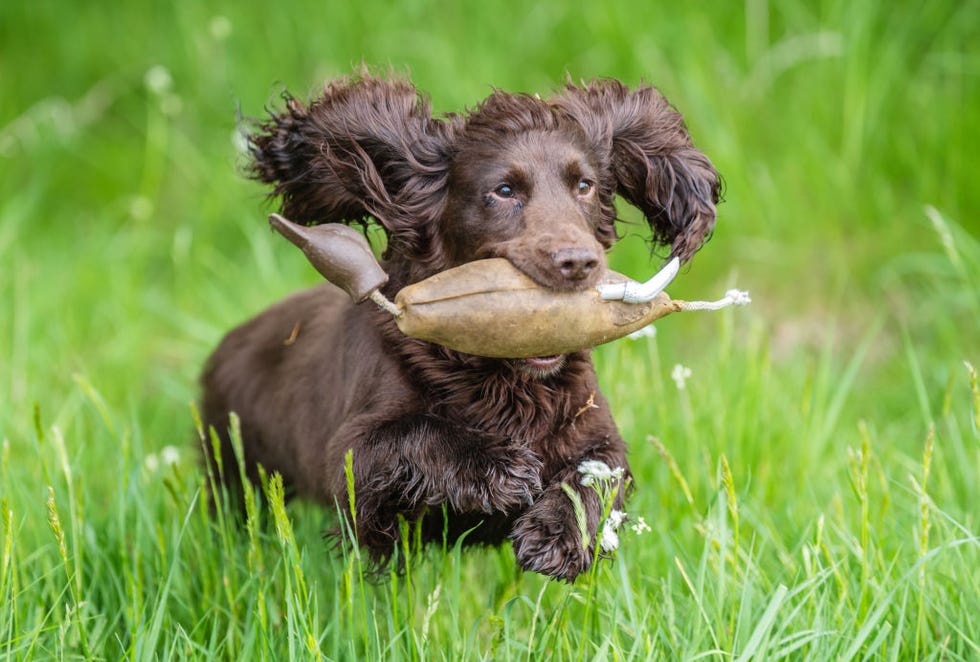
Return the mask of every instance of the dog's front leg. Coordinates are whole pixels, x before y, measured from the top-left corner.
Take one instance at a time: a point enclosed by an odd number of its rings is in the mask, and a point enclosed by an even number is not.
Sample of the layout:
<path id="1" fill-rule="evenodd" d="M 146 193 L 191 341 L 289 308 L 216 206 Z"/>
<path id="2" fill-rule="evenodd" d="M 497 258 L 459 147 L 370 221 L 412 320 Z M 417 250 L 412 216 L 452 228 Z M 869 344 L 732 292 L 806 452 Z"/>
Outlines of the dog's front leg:
<path id="1" fill-rule="evenodd" d="M 513 513 L 527 507 L 541 491 L 541 461 L 533 452 L 505 438 L 470 429 L 427 415 L 414 415 L 387 422 L 368 431 L 353 448 L 353 461 L 358 540 L 376 556 L 383 557 L 389 553 L 398 533 L 398 514 L 413 522 L 427 507 L 447 504 L 455 512 Z"/>
<path id="2" fill-rule="evenodd" d="M 570 581 L 590 567 L 595 553 L 596 535 L 603 512 L 599 494 L 593 485 L 583 485 L 584 474 L 578 469 L 587 461 L 600 461 L 611 469 L 622 469 L 617 477 L 605 480 L 605 488 L 615 497 L 614 508 L 621 508 L 624 498 L 624 482 L 629 475 L 624 445 L 618 437 L 607 439 L 563 468 L 551 479 L 542 494 L 528 511 L 517 520 L 511 535 L 516 558 L 524 569 L 548 575 L 555 578 Z M 568 488 L 574 490 L 584 507 L 586 530 L 581 530 L 573 502 L 566 492 Z"/>

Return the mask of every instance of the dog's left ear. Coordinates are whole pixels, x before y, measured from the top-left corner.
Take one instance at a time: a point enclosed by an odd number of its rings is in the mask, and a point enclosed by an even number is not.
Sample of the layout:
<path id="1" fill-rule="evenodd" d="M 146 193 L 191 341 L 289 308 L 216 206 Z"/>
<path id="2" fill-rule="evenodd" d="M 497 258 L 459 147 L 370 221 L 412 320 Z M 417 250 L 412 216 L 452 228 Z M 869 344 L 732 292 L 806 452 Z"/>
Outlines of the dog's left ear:
<path id="1" fill-rule="evenodd" d="M 671 255 L 687 262 L 709 236 L 714 225 L 721 186 L 719 175 L 707 157 L 694 147 L 681 116 L 655 88 L 643 85 L 632 91 L 616 80 L 597 80 L 578 86 L 570 83 L 551 102 L 581 125 L 597 154 L 609 169 L 615 182 L 615 191 L 606 191 L 610 196 L 617 192 L 642 211 L 650 224 L 655 242 L 671 246 Z"/>

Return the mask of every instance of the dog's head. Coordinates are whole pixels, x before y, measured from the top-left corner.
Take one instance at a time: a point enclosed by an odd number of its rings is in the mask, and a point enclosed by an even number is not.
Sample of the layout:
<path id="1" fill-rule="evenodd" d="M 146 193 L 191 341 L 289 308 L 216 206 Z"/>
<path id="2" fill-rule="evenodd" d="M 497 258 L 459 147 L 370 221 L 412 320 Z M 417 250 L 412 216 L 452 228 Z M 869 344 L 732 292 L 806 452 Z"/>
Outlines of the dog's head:
<path id="1" fill-rule="evenodd" d="M 616 240 L 614 197 L 618 194 L 640 209 L 650 224 L 655 243 L 671 246 L 671 254 L 687 262 L 713 230 L 720 178 L 708 159 L 693 147 L 680 114 L 651 86 L 631 90 L 614 80 L 598 80 L 578 86 L 570 84 L 551 99 L 496 91 L 471 113 L 432 118 L 429 102 L 407 81 L 381 79 L 365 74 L 328 84 L 323 94 L 307 106 L 288 96 L 285 111 L 272 115 L 250 138 L 254 176 L 273 185 L 285 215 L 304 223 L 376 221 L 387 234 L 386 266 L 396 286 L 420 280 L 446 268 L 485 257 L 504 257 L 539 284 L 558 290 L 579 289 L 595 285 L 605 265 L 605 252 Z"/>
<path id="2" fill-rule="evenodd" d="M 604 252 L 616 238 L 612 214 L 604 213 L 601 194 L 602 162 L 579 123 L 553 105 L 531 96 L 496 92 L 467 117 L 464 125 L 456 132 L 441 232 L 447 257 L 453 265 L 484 257 L 504 257 L 541 285 L 555 289 L 577 289 L 594 285 L 605 265 Z"/>

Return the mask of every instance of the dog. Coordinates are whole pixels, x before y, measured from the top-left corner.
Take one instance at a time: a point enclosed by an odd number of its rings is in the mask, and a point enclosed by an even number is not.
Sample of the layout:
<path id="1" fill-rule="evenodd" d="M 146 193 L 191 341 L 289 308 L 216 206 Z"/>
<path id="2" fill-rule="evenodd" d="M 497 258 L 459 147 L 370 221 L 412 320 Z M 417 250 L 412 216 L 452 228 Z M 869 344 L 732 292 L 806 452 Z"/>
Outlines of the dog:
<path id="1" fill-rule="evenodd" d="M 510 539 L 517 562 L 525 569 L 569 582 L 592 565 L 601 513 L 599 495 L 583 484 L 577 468 L 586 460 L 624 470 L 616 484 L 618 505 L 630 476 L 625 445 L 599 388 L 589 351 L 525 359 L 496 359 L 469 355 L 401 335 L 390 316 L 370 304 L 354 305 L 338 288 L 326 283 L 289 297 L 226 335 L 202 372 L 202 422 L 218 431 L 223 466 L 235 466 L 228 432 L 230 412 L 238 414 L 249 479 L 257 480 L 257 465 L 280 473 L 293 493 L 329 505 L 347 502 L 344 455 L 352 449 L 357 541 L 379 565 L 389 561 L 399 536 L 399 518 L 420 526 L 424 539 L 499 544 Z M 362 72 L 327 84 L 321 96 L 306 104 L 285 93 L 285 109 L 255 123 L 249 139 L 251 176 L 270 185 L 284 215 L 300 223 L 377 223 L 388 239 L 381 259 L 390 279 L 382 291 L 387 295 L 445 269 L 482 258 L 503 257 L 540 285 L 560 292 L 595 287 L 606 265 L 605 253 L 617 241 L 615 195 L 640 208 L 650 225 L 654 241 L 686 263 L 710 236 L 715 222 L 721 179 L 708 158 L 694 147 L 682 117 L 653 86 L 632 88 L 610 78 L 567 84 L 550 99 L 495 90 L 471 112 L 432 117 L 430 102 L 407 80 Z M 563 484 L 579 493 L 588 531 L 582 532 Z M 224 473 L 228 489 L 241 489 L 232 470 Z M 207 467 L 214 472 L 215 457 L 205 448 Z"/>

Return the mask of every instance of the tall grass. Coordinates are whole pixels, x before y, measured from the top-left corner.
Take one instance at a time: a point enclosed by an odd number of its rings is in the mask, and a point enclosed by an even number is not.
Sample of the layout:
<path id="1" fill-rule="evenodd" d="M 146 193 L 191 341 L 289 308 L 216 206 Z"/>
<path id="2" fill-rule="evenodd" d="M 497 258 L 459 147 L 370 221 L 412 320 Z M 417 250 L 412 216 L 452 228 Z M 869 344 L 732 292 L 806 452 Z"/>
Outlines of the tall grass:
<path id="1" fill-rule="evenodd" d="M 980 502 L 980 332 L 980 198 L 973 155 L 980 151 L 977 2 L 937 2 L 913 11 L 879 2 L 720 3 L 707 9 L 676 3 L 433 6 L 425 2 L 328 4 L 299 0 L 260 13 L 235 4 L 156 3 L 113 8 L 50 1 L 0 4 L 0 608 L 0 655 L 16 658 L 453 659 L 972 659 L 980 655 L 980 545 L 975 504 Z M 246 517 L 207 504 L 212 481 L 197 468 L 198 446 L 211 441 L 192 411 L 198 367 L 226 329 L 285 294 L 318 279 L 293 250 L 265 230 L 263 190 L 242 178 L 236 117 L 260 115 L 285 86 L 301 96 L 361 60 L 408 71 L 441 111 L 470 107 L 494 86 L 545 93 L 565 78 L 604 75 L 656 83 L 685 114 L 693 134 L 727 178 L 717 234 L 670 291 L 680 298 L 710 298 L 734 285 L 752 290 L 750 308 L 665 318 L 653 338 L 621 341 L 595 350 L 602 385 L 628 442 L 636 486 L 618 550 L 571 586 L 520 572 L 509 547 L 478 549 L 420 543 L 407 522 L 396 554 L 405 571 L 374 573 L 343 531 L 335 548 L 321 534 L 343 523 L 336 513 L 305 503 L 286 503 L 275 474 L 245 496 Z M 613 266 L 640 277 L 652 269 L 638 214 L 625 209 Z"/>
<path id="2" fill-rule="evenodd" d="M 973 657 L 980 642 L 977 563 L 980 552 L 970 500 L 977 497 L 975 485 L 961 484 L 960 452 L 976 462 L 979 445 L 976 370 L 962 366 L 945 413 L 917 439 L 918 457 L 901 453 L 868 422 L 842 428 L 842 444 L 811 463 L 804 453 L 773 449 L 767 462 L 737 442 L 738 428 L 716 435 L 717 415 L 691 421 L 667 420 L 657 432 L 673 446 L 638 445 L 632 455 L 644 481 L 630 505 L 633 526 L 642 515 L 653 531 L 621 528 L 621 548 L 573 586 L 518 573 L 509 548 L 462 551 L 459 546 L 422 548 L 408 525 L 399 552 L 407 567 L 402 575 L 371 576 L 346 536 L 331 553 L 319 534 L 341 520 L 305 503 L 286 507 L 277 474 L 264 481 L 264 499 L 250 499 L 246 524 L 223 509 L 210 510 L 201 495 L 208 490 L 188 448 L 171 463 L 132 458 L 105 469 L 119 480 L 117 497 L 96 506 L 84 496 L 88 491 L 65 458 L 67 448 L 89 451 L 91 443 L 69 437 L 40 421 L 35 459 L 49 485 L 34 497 L 5 497 L 0 591 L 8 608 L 0 617 L 4 652 L 24 657 L 85 656 L 373 659 L 483 658 L 512 659 L 676 658 L 709 653 L 742 658 Z M 740 404 L 773 428 L 769 433 L 803 446 L 812 438 L 794 403 L 751 397 Z M 683 399 L 719 398 L 742 380 L 710 379 L 696 371 L 683 391 L 664 383 L 664 398 L 674 407 Z M 607 347 L 608 359 L 641 384 L 647 347 Z M 755 380 L 765 368 L 750 355 L 736 353 L 728 359 L 730 368 Z M 31 522 L 46 509 L 49 530 L 37 530 Z M 104 439 L 124 446 L 129 431 L 116 431 Z M 82 406 L 80 416 L 100 416 L 91 398 Z M 674 452 L 695 445 L 689 435 L 701 440 L 700 448 L 675 457 Z M 5 482 L 18 475 L 5 456 Z M 625 405 L 643 410 L 642 400 Z"/>

